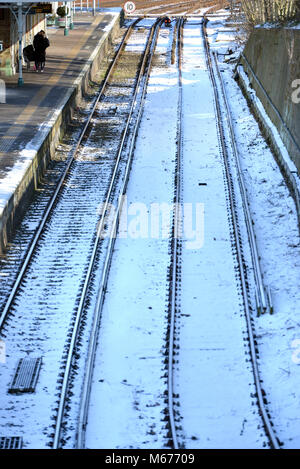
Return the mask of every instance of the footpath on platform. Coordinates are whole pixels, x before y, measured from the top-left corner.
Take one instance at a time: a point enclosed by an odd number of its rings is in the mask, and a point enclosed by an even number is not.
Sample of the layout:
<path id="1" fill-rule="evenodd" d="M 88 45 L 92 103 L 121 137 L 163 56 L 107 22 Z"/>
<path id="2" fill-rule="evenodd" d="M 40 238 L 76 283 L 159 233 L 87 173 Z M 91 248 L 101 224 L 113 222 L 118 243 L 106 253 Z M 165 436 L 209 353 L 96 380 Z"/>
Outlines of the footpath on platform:
<path id="1" fill-rule="evenodd" d="M 64 37 L 64 28 L 48 27 L 47 33 L 50 43 L 47 53 L 46 67 L 43 73 L 33 71 L 33 62 L 29 71 L 23 66 L 24 86 L 18 86 L 18 75 L 10 77 L 2 76 L 0 78 L 5 81 L 6 91 L 6 103 L 0 103 L 0 254 L 4 250 L 18 219 L 36 187 L 36 182 L 45 169 L 53 153 L 73 109 L 97 73 L 102 59 L 107 52 L 113 39 L 119 32 L 122 10 L 117 8 L 112 10 L 101 10 L 94 16 L 90 13 L 79 13 L 74 16 L 74 28 Z"/>

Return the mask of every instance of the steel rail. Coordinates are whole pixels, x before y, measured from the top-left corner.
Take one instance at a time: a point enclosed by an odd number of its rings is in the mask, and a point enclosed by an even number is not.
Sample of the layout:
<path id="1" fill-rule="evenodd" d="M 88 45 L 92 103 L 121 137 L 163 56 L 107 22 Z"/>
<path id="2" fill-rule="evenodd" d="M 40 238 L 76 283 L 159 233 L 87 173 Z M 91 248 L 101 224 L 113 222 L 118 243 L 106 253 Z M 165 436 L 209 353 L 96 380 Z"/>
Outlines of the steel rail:
<path id="1" fill-rule="evenodd" d="M 226 117 L 230 134 L 234 158 L 235 158 L 239 183 L 242 199 L 243 206 L 250 245 L 254 267 L 254 271 L 256 282 L 257 306 L 258 314 L 266 312 L 269 305 L 269 312 L 272 312 L 272 304 L 270 301 L 270 292 L 267 298 L 266 291 L 270 290 L 265 288 L 264 281 L 259 260 L 260 259 L 257 246 L 255 232 L 254 234 L 253 224 L 248 201 L 247 193 L 240 161 L 240 156 L 236 140 L 230 108 L 226 91 L 215 53 L 213 55 L 217 72 L 226 109 Z"/>
<path id="2" fill-rule="evenodd" d="M 109 245 L 107 249 L 105 261 L 98 290 L 91 331 L 84 378 L 80 403 L 79 417 L 78 421 L 76 439 L 76 448 L 81 449 L 85 448 L 86 435 L 86 431 L 88 423 L 88 415 L 90 398 L 92 386 L 93 373 L 97 344 L 98 335 L 108 276 L 116 238 L 115 234 L 117 233 L 118 225 L 120 219 L 123 202 L 123 196 L 126 192 L 133 155 L 136 138 L 142 115 L 144 103 L 151 66 L 157 39 L 159 29 L 161 24 L 161 20 L 157 20 L 152 28 L 144 58 L 141 70 L 145 70 L 147 58 L 148 62 L 144 79 L 140 104 L 131 139 L 125 173 L 117 208 L 111 229 L 111 235 L 109 241 Z"/>
<path id="3" fill-rule="evenodd" d="M 166 16 L 167 16 L 172 19 L 179 19 L 183 17 L 183 13 L 182 12 L 180 13 L 172 13 L 168 14 L 160 15 L 162 18 Z M 184 18 L 197 18 L 202 19 L 204 15 L 200 14 L 194 14 L 184 13 Z M 156 18 L 159 16 L 156 14 L 145 14 L 141 15 L 136 15 L 134 16 L 139 16 L 143 18 L 147 18 L 152 19 Z"/>
<path id="4" fill-rule="evenodd" d="M 202 26 L 202 33 L 206 55 L 207 67 L 209 71 L 213 88 L 217 122 L 219 133 L 227 181 L 230 206 L 233 225 L 240 276 L 242 292 L 244 300 L 245 314 L 246 318 L 251 358 L 258 403 L 259 409 L 270 444 L 273 449 L 281 449 L 278 440 L 273 430 L 271 421 L 266 410 L 264 400 L 259 371 L 257 362 L 255 346 L 254 333 L 251 322 L 251 315 L 249 302 L 247 292 L 247 287 L 243 264 L 242 247 L 239 231 L 237 215 L 235 211 L 235 206 L 233 189 L 231 185 L 232 179 L 229 164 L 224 132 L 222 125 L 222 115 L 220 103 L 220 99 L 218 89 L 211 59 L 209 46 L 204 23 L 203 21 Z"/>
<path id="5" fill-rule="evenodd" d="M 168 411 L 171 434 L 174 449 L 178 449 L 179 446 L 176 429 L 174 402 L 174 346 L 175 334 L 176 312 L 177 302 L 176 298 L 177 276 L 178 263 L 177 263 L 181 233 L 181 212 L 180 208 L 181 198 L 181 178 L 182 156 L 182 120 L 183 116 L 182 105 L 183 100 L 182 85 L 182 69 L 183 27 L 184 21 L 182 17 L 179 21 L 177 33 L 177 54 L 178 76 L 179 92 L 178 96 L 177 135 L 177 152 L 175 177 L 174 216 L 173 230 L 171 243 L 172 261 L 171 281 L 170 284 L 171 292 L 168 315 L 170 323 L 168 342 L 169 340 L 168 349 Z"/>
<path id="6" fill-rule="evenodd" d="M 154 6 L 148 8 L 147 10 L 149 13 L 145 12 L 146 13 L 141 13 L 147 17 L 147 15 L 155 15 L 156 19 L 159 15 L 161 18 L 164 14 L 165 17 L 166 15 L 170 16 L 173 15 L 172 11 L 175 10 L 191 7 L 191 5 L 196 6 L 197 0 L 191 0 L 189 1 L 181 1 L 177 3 L 167 4 L 165 5 L 167 6 L 162 5 Z M 183 12 L 180 12 L 176 11 L 177 15 L 181 15 L 182 17 Z M 155 13 L 151 13 L 152 11 Z M 169 11 L 169 15 L 168 14 Z"/>
<path id="7" fill-rule="evenodd" d="M 51 212 L 57 200 L 68 173 L 74 161 L 82 141 L 87 131 L 89 125 L 109 80 L 114 69 L 130 35 L 134 27 L 140 20 L 139 18 L 130 25 L 119 46 L 113 60 L 110 65 L 100 91 L 90 112 L 83 129 L 81 132 L 76 145 L 70 157 L 64 172 L 48 205 L 27 253 L 9 296 L 1 313 L 0 320 L 0 332 L 3 326 L 14 299 L 19 288 L 32 257 L 38 242 L 43 232 Z"/>

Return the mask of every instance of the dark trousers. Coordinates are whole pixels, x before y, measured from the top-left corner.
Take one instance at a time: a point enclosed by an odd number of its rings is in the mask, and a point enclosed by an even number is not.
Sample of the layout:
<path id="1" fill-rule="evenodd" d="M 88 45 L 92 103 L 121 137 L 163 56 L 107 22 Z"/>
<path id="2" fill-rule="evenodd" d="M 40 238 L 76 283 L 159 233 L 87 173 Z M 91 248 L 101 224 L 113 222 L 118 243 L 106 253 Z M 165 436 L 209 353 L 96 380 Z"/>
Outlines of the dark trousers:
<path id="1" fill-rule="evenodd" d="M 41 62 L 35 61 L 36 70 L 43 70 L 45 66 L 45 61 Z"/>

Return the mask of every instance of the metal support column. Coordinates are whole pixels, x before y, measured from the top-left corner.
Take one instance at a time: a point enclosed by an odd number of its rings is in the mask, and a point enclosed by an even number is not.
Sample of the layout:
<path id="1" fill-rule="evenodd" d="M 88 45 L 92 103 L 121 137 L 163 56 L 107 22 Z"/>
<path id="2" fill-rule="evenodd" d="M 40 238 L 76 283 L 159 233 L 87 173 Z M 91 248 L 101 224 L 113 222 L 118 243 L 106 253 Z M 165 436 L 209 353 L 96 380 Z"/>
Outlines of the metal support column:
<path id="1" fill-rule="evenodd" d="M 68 21 L 68 3 L 66 0 L 64 3 L 66 15 L 65 16 L 65 21 L 64 36 L 67 36 L 69 34 Z"/>
<path id="2" fill-rule="evenodd" d="M 23 51 L 23 14 L 22 5 L 20 2 L 18 5 L 18 15 L 17 19 L 18 27 L 19 47 L 19 71 L 18 86 L 22 86 L 24 84 L 22 67 Z"/>
<path id="3" fill-rule="evenodd" d="M 75 2 L 70 2 L 70 30 L 73 30 L 74 28 L 74 16 Z"/>

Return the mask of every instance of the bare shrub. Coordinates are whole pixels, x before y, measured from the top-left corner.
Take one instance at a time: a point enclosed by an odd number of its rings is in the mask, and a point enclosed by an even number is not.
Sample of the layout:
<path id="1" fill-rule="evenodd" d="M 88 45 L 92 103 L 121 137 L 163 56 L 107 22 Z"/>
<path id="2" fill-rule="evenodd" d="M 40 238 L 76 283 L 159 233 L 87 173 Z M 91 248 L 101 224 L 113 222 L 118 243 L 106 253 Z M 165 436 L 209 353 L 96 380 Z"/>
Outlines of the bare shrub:
<path id="1" fill-rule="evenodd" d="M 297 14 L 297 9 L 299 13 L 300 8 L 300 4 L 299 0 L 241 0 L 242 6 L 246 16 L 248 22 L 252 25 L 268 23 L 285 22 L 295 19 Z"/>

